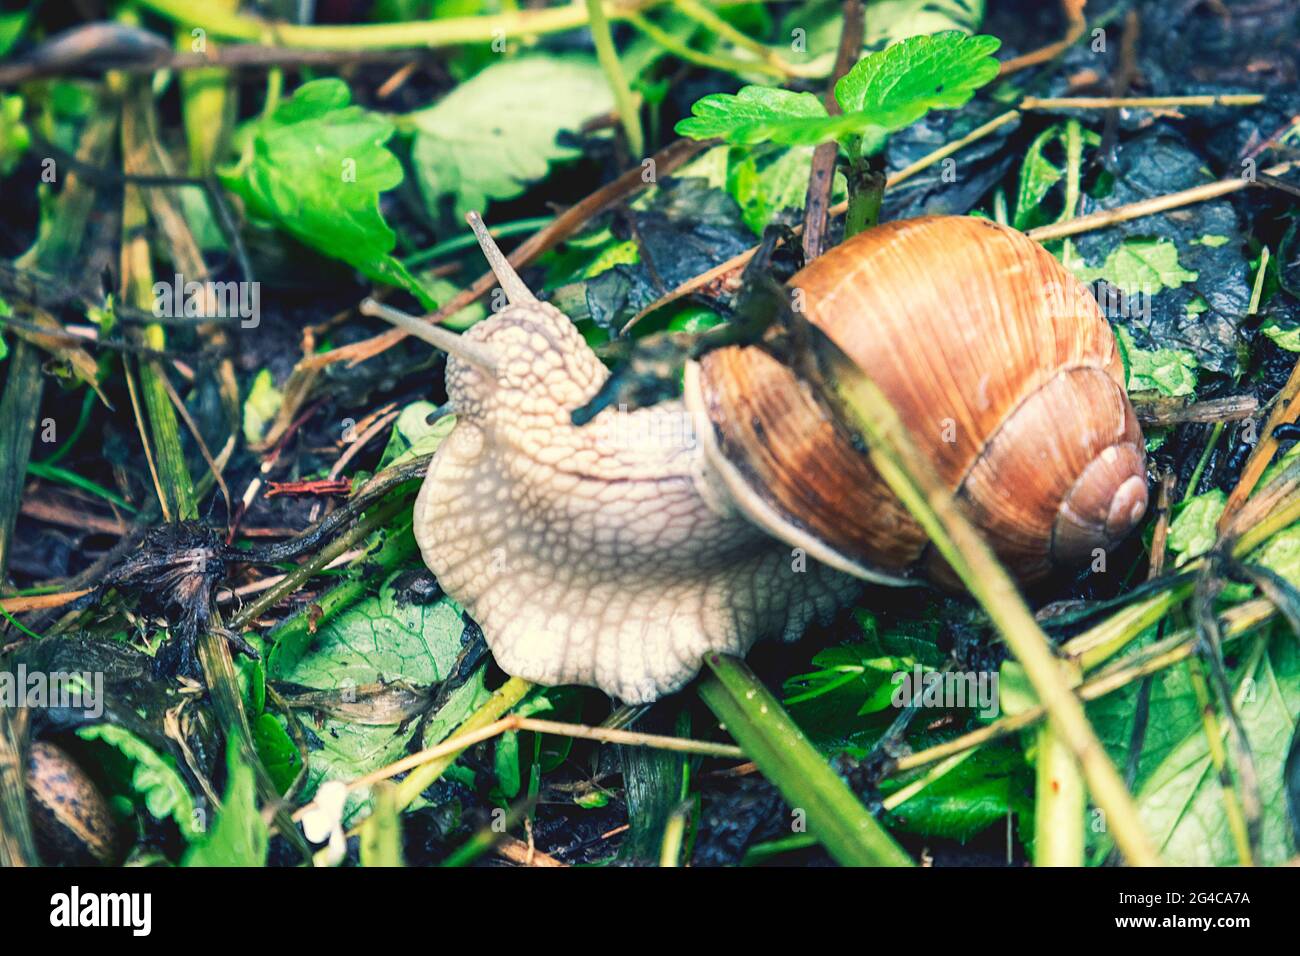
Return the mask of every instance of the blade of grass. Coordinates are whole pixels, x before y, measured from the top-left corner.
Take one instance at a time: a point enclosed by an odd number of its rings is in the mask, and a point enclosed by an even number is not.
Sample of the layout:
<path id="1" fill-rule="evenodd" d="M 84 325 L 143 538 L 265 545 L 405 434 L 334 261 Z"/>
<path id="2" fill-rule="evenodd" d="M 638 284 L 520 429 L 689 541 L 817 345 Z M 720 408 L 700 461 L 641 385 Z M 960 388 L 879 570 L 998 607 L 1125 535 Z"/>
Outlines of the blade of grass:
<path id="1" fill-rule="evenodd" d="M 589 28 L 596 48 L 597 58 L 613 94 L 618 115 L 626 137 L 629 153 L 635 160 L 643 155 L 644 137 L 640 115 L 639 99 L 629 85 L 613 39 L 608 18 L 605 14 L 602 0 L 585 0 L 588 13 Z"/>
<path id="2" fill-rule="evenodd" d="M 709 671 L 699 686 L 700 696 L 767 779 L 775 785 L 792 809 L 803 813 L 808 829 L 840 864 L 848 866 L 911 866 L 913 861 L 872 816 L 743 661 L 728 655 L 710 654 L 704 659 Z"/>
<path id="3" fill-rule="evenodd" d="M 115 492 L 66 469 L 43 462 L 27 462 L 27 475 L 65 484 L 101 498 L 134 515 L 138 510 Z M 3 409 L 0 405 L 0 414 L 3 414 Z"/>
<path id="4" fill-rule="evenodd" d="M 1159 860 L 1139 821 L 1135 803 L 1097 737 L 1071 687 L 1071 680 L 1006 571 L 913 443 L 907 429 L 884 394 L 828 338 L 811 328 L 827 387 L 823 393 L 839 401 L 844 420 L 866 438 L 872 463 L 896 495 L 900 498 L 977 601 L 981 604 L 1026 674 L 1057 732 L 1080 764 L 1094 801 L 1103 810 L 1122 853 L 1134 865 L 1155 865 Z"/>
<path id="5" fill-rule="evenodd" d="M 243 761 L 253 768 L 259 794 L 270 807 L 279 830 L 307 861 L 311 859 L 310 847 L 294 825 L 275 784 L 259 756 L 251 732 L 219 612 L 213 606 L 209 626 L 197 635 L 199 654 L 213 706 L 228 736 L 238 741 Z M 148 433 L 140 436 L 147 446 L 152 442 L 157 463 L 160 504 L 171 521 L 190 521 L 198 519 L 198 501 L 195 486 L 186 464 L 180 437 L 180 425 L 156 360 L 139 363 L 141 389 L 148 416 Z M 139 188 L 128 183 L 123 190 L 121 269 L 122 300 L 146 311 L 153 307 L 153 271 L 147 233 L 149 214 Z M 150 121 L 154 106 L 147 80 L 110 74 L 109 85 L 123 94 L 122 127 L 123 167 L 128 174 L 156 174 L 151 162 Z M 163 325 L 156 323 L 146 326 L 141 333 L 145 345 L 160 352 L 166 347 Z"/>
<path id="6" fill-rule="evenodd" d="M 0 399 L 0 581 L 5 580 L 11 544 L 40 407 L 44 381 L 39 352 L 23 339 L 17 340 L 8 356 L 4 394 Z M 0 866 L 32 865 L 38 862 L 25 795 L 25 764 L 23 760 L 23 736 L 9 709 L 0 707 Z M 18 265 L 62 274 L 79 250 L 96 193 L 74 172 L 66 173 L 62 190 L 52 205 L 36 245 L 18 260 Z M 77 158 L 92 165 L 101 163 L 116 134 L 116 117 L 111 110 L 93 114 L 82 135 Z"/>
<path id="7" fill-rule="evenodd" d="M 461 723 L 450 736 L 460 736 L 490 725 L 504 716 L 519 703 L 533 686 L 529 681 L 512 677 L 493 693 L 492 697 Z M 403 810 L 425 789 L 438 779 L 456 760 L 465 748 L 461 748 L 454 752 L 434 759 L 416 768 L 398 784 L 397 806 Z"/>
<path id="8" fill-rule="evenodd" d="M 374 785 L 371 792 L 371 813 L 362 824 L 359 850 L 361 865 L 367 867 L 403 867 L 401 839 L 402 835 L 396 801 L 396 785 L 388 781 L 383 781 Z"/>

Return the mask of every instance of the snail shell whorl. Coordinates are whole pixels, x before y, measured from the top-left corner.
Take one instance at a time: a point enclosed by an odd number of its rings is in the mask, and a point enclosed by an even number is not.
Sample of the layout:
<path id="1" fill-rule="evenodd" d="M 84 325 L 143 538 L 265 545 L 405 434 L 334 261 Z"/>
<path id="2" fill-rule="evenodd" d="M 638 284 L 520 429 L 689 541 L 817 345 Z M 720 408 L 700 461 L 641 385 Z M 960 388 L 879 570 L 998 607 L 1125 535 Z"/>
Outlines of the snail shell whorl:
<path id="1" fill-rule="evenodd" d="M 1056 259 L 1023 234 L 974 217 L 928 217 L 886 224 L 854 237 L 807 266 L 790 284 L 803 292 L 805 314 L 882 388 L 935 468 L 1007 566 L 1024 581 L 1041 577 L 1057 564 L 1076 564 L 1120 540 L 1141 518 L 1147 504 L 1143 437 L 1124 389 L 1123 369 L 1113 335 L 1091 295 Z M 835 424 L 809 387 L 760 347 L 734 347 L 707 354 L 688 381 L 688 401 L 713 424 L 707 445 L 743 510 L 763 512 L 762 523 L 790 541 L 812 537 L 826 553 L 811 553 L 838 566 L 898 574 L 920 565 L 938 579 L 951 580 L 951 572 L 842 427 Z"/>

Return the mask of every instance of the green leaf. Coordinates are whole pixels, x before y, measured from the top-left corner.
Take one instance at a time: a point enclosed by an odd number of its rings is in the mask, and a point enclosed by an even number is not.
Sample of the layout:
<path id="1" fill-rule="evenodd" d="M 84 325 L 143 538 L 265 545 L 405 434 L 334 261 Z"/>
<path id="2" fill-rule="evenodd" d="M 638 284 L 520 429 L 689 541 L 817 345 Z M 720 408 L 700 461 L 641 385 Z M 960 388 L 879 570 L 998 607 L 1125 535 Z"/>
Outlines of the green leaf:
<path id="1" fill-rule="evenodd" d="M 835 83 L 835 98 L 846 114 L 861 112 L 870 116 L 874 125 L 890 129 L 899 129 L 914 122 L 931 109 L 952 109 L 965 105 L 976 90 L 998 76 L 999 63 L 992 55 L 1000 46 L 1000 40 L 992 36 L 969 36 L 954 30 L 927 36 L 911 37 L 863 59 Z"/>
<path id="2" fill-rule="evenodd" d="M 733 144 L 750 145 L 761 142 L 809 146 L 836 139 L 846 144 L 851 136 L 869 136 L 872 144 L 880 143 L 880 134 L 910 125 L 931 109 L 964 106 L 976 89 L 997 76 L 998 63 L 990 54 L 1001 44 L 994 36 L 969 37 L 958 31 L 908 38 L 862 60 L 837 82 L 835 93 L 844 115 L 830 117 L 817 95 L 750 85 L 733 94 L 710 94 L 692 105 L 693 116 L 677 123 L 676 132 L 697 139 L 720 137 Z"/>
<path id="3" fill-rule="evenodd" d="M 1026 764 L 1020 747 L 1014 743 L 1002 742 L 982 748 L 938 780 L 930 784 L 888 814 L 890 824 L 904 830 L 922 835 L 963 841 L 995 824 L 1005 821 L 1009 812 L 1022 816 L 1020 830 L 1025 831 L 1024 818 L 1033 812 L 1029 796 L 1033 786 L 1033 777 Z M 886 796 L 903 786 L 905 781 L 892 777 L 882 787 Z M 909 741 L 917 749 L 928 745 L 923 737 Z"/>
<path id="4" fill-rule="evenodd" d="M 1289 328 L 1285 327 L 1275 318 L 1270 318 L 1260 325 L 1260 331 L 1275 343 L 1278 347 L 1291 352 L 1300 352 L 1300 324 Z"/>
<path id="5" fill-rule="evenodd" d="M 1065 177 L 1067 170 L 1058 166 L 1046 157 L 1045 152 L 1059 142 L 1065 148 L 1069 134 L 1067 124 L 1058 124 L 1047 128 L 1037 136 L 1028 149 L 1020 171 L 1013 223 L 1014 228 L 1026 230 L 1051 221 L 1052 217 L 1041 208 L 1055 185 Z M 1093 131 L 1084 129 L 1080 133 L 1084 145 L 1098 145 L 1101 137 Z M 1073 210 L 1063 209 L 1057 219 L 1073 214 Z"/>
<path id="6" fill-rule="evenodd" d="M 846 866 L 913 865 L 910 858 L 863 806 L 825 759 L 820 755 L 780 705 L 742 661 L 725 655 L 709 654 L 704 658 L 709 671 L 697 686 L 700 696 L 767 779 L 773 783 L 834 859 Z"/>
<path id="7" fill-rule="evenodd" d="M 13 12 L 6 12 L 0 13 L 0 57 L 7 55 L 22 35 L 27 25 L 30 9 Z"/>
<path id="8" fill-rule="evenodd" d="M 301 754 L 278 718 L 271 713 L 263 713 L 253 722 L 252 735 L 258 753 L 278 791 L 283 795 L 295 780 L 302 766 Z"/>
<path id="9" fill-rule="evenodd" d="M 397 418 L 387 446 L 382 454 L 378 468 L 382 469 L 436 451 L 455 424 L 455 416 L 445 415 L 430 425 L 428 418 L 438 408 L 431 403 L 421 400 L 412 403 L 404 408 Z"/>
<path id="10" fill-rule="evenodd" d="M 1275 572 L 1288 581 L 1294 586 L 1300 588 L 1300 525 L 1294 525 L 1275 535 L 1251 555 L 1251 562 L 1259 564 Z"/>
<path id="11" fill-rule="evenodd" d="M 240 760 L 238 742 L 231 740 L 228 751 L 228 779 L 220 811 L 208 839 L 202 843 L 191 847 L 184 857 L 183 865 L 189 867 L 260 867 L 265 866 L 269 841 L 268 826 L 258 810 L 253 769 Z"/>
<path id="12" fill-rule="evenodd" d="M 696 139 L 720 137 L 733 144 L 744 145 L 771 142 L 788 145 L 813 145 L 834 138 L 842 132 L 851 132 L 858 120 L 829 117 L 820 99 L 809 91 L 800 93 L 764 86 L 745 86 L 736 94 L 712 94 L 699 99 L 692 107 L 693 116 L 678 122 L 675 128 L 679 134 Z"/>
<path id="13" fill-rule="evenodd" d="M 556 142 L 563 131 L 576 131 L 588 120 L 614 108 L 608 82 L 595 60 L 590 57 L 530 55 L 497 62 L 456 88 L 434 106 L 408 115 L 416 130 L 412 155 L 424 198 L 435 213 L 442 197 L 454 197 L 457 216 L 485 208 L 489 200 L 511 198 L 522 193 L 529 184 L 546 176 L 551 163 L 580 156 L 580 149 Z"/>
<path id="14" fill-rule="evenodd" d="M 404 603 L 393 589 L 391 579 L 380 587 L 379 593 L 336 615 L 317 630 L 311 648 L 282 668 L 272 668 L 274 678 L 326 691 L 400 679 L 419 688 L 435 684 L 447 676 L 460 652 L 464 627 L 459 606 L 446 597 L 429 604 Z M 306 795 L 326 780 L 350 780 L 402 757 L 419 721 L 405 727 L 362 725 L 328 717 L 315 730 L 322 747 L 310 751 Z M 425 723 L 424 744 L 439 741 L 488 696 L 481 671 L 451 694 L 445 705 Z M 353 799 L 348 812 L 355 813 L 364 803 Z"/>
<path id="15" fill-rule="evenodd" d="M 1177 557 L 1177 562 L 1179 566 L 1209 550 L 1217 539 L 1217 523 L 1226 505 L 1227 497 L 1223 490 L 1215 489 L 1188 499 L 1181 507 L 1170 523 L 1167 546 Z"/>
<path id="16" fill-rule="evenodd" d="M 1121 326 L 1116 328 L 1117 337 L 1126 360 L 1127 388 L 1130 392 L 1154 390 L 1166 396 L 1179 397 L 1193 395 L 1197 384 L 1197 364 L 1194 354 L 1183 350 L 1171 349 L 1142 350 L 1136 347 L 1128 330 Z"/>
<path id="17" fill-rule="evenodd" d="M 778 211 L 788 208 L 798 210 L 804 207 L 810 175 L 813 147 L 802 146 L 775 150 L 763 155 L 747 150 L 736 156 L 728 171 L 726 188 L 740 205 L 745 224 L 759 236 Z"/>
<path id="18" fill-rule="evenodd" d="M 98 740 L 116 749 L 131 765 L 131 789 L 142 798 L 149 813 L 156 819 L 171 817 L 187 839 L 193 839 L 201 833 L 196 824 L 193 799 L 180 774 L 175 768 L 170 758 L 159 754 L 147 743 L 127 729 L 113 724 L 102 723 L 78 728 L 77 735 L 85 740 Z"/>
<path id="19" fill-rule="evenodd" d="M 1176 866 L 1224 866 L 1238 863 L 1223 807 L 1223 792 L 1211 761 L 1203 726 L 1198 718 L 1189 722 L 1190 733 L 1142 779 L 1136 794 L 1139 812 L 1146 831 L 1154 836 L 1164 862 Z M 1255 761 L 1262 805 L 1258 865 L 1280 865 L 1294 855 L 1287 816 L 1283 769 L 1300 704 L 1300 653 L 1293 635 L 1278 633 L 1255 674 L 1248 676 L 1246 698 L 1239 710 Z"/>
<path id="20" fill-rule="evenodd" d="M 329 256 L 345 261 L 373 280 L 407 289 L 429 309 L 435 302 L 392 253 L 397 238 L 379 211 L 379 195 L 399 185 L 404 175 L 398 158 L 384 146 L 395 130 L 391 119 L 350 104 L 351 94 L 343 80 L 328 78 L 305 83 L 269 117 L 256 120 L 247 131 L 249 142 L 245 158 L 235 170 L 222 172 L 222 183 L 244 199 L 253 217 L 271 221 L 304 243 Z"/>
<path id="21" fill-rule="evenodd" d="M 22 120 L 24 105 L 23 97 L 16 95 L 0 95 L 0 176 L 9 174 L 18 163 L 31 144 L 30 132 Z"/>
<path id="22" fill-rule="evenodd" d="M 255 445 L 260 442 L 267 428 L 275 418 L 283 399 L 283 395 L 275 386 L 271 372 L 264 367 L 255 377 L 243 409 L 243 429 L 245 440 L 249 445 Z"/>
<path id="23" fill-rule="evenodd" d="M 1153 239 L 1131 238 L 1114 248 L 1100 267 L 1075 266 L 1074 271 L 1080 280 L 1087 282 L 1103 279 L 1120 289 L 1126 295 L 1154 295 L 1165 289 L 1177 288 L 1198 278 L 1198 274 L 1180 267 L 1176 245 L 1169 239 Z"/>

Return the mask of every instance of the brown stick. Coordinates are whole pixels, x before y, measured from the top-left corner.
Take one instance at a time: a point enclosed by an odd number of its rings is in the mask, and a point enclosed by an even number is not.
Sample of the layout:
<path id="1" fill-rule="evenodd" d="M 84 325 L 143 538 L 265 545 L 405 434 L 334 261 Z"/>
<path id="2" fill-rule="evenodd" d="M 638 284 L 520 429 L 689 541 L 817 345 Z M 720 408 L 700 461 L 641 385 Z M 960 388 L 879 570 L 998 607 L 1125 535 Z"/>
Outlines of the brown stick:
<path id="1" fill-rule="evenodd" d="M 519 269 L 578 231 L 586 222 L 617 202 L 655 182 L 659 176 L 673 171 L 704 150 L 718 144 L 716 140 L 696 141 L 680 138 L 657 153 L 642 165 L 632 168 L 607 185 L 600 188 L 561 214 L 549 225 L 520 244 L 508 258 L 514 268 Z M 346 360 L 355 365 L 374 357 L 404 339 L 407 333 L 399 329 L 391 329 L 369 339 L 336 349 L 321 358 L 333 362 Z M 457 313 L 487 293 L 497 283 L 494 274 L 488 270 L 468 288 L 452 298 L 427 318 L 431 323 L 436 324 Z"/>
<path id="2" fill-rule="evenodd" d="M 1000 77 L 1023 69 L 1050 61 L 1065 51 L 1082 37 L 1086 29 L 1086 21 L 1084 10 L 1087 0 L 1062 0 L 1062 8 L 1068 22 L 1066 34 L 1062 39 L 1031 52 L 1002 63 L 999 72 Z"/>
<path id="3" fill-rule="evenodd" d="M 1237 483 L 1230 494 L 1217 526 L 1220 534 L 1224 533 L 1237 513 L 1256 486 L 1278 447 L 1278 442 L 1273 436 L 1274 429 L 1279 425 L 1295 422 L 1300 414 L 1300 361 L 1298 361 L 1284 387 L 1278 394 L 1257 445 L 1247 460 Z"/>
<path id="4" fill-rule="evenodd" d="M 1254 185 L 1250 179 L 1234 176 L 1188 189 L 1088 215 L 1071 220 L 1030 230 L 1025 234 L 1040 242 L 1062 238 L 1151 215 L 1198 202 L 1208 201 Z M 1268 176 L 1279 176 L 1291 169 L 1294 164 L 1289 162 L 1274 166 L 1264 171 Z"/>
<path id="5" fill-rule="evenodd" d="M 829 207 L 833 189 L 835 167 L 839 149 L 838 143 L 832 140 L 817 146 L 814 152 L 810 177 L 805 203 L 803 246 L 805 262 L 820 257 L 825 247 Z M 841 109 L 835 95 L 836 82 L 852 67 L 861 49 L 865 25 L 865 15 L 862 0 L 845 0 L 843 7 L 843 25 L 838 52 L 824 99 L 828 115 L 839 115 Z"/>
<path id="6" fill-rule="evenodd" d="M 188 70 L 212 67 L 267 69 L 315 66 L 321 67 L 368 63 L 391 63 L 412 65 L 427 57 L 426 51 L 407 49 L 306 49 L 246 44 L 211 46 L 207 52 L 169 51 L 143 51 L 143 55 L 134 61 L 114 64 L 113 69 L 127 73 L 150 73 L 160 70 Z M 30 59 L 0 66 L 0 86 L 15 86 L 34 79 L 95 71 L 94 51 L 87 51 L 84 55 L 45 59 Z"/>

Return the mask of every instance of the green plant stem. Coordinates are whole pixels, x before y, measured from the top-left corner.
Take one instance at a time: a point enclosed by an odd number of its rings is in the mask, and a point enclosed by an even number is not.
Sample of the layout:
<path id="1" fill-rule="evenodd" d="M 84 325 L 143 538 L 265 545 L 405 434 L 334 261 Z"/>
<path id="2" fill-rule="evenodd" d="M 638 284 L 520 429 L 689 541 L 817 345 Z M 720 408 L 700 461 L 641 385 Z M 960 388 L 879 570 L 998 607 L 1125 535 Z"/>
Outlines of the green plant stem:
<path id="1" fill-rule="evenodd" d="M 804 77 L 821 75 L 786 61 L 772 48 L 738 29 L 698 0 L 672 0 L 674 6 L 682 13 L 718 37 L 727 41 L 737 48 L 748 50 L 759 57 L 760 61 L 786 77 Z"/>
<path id="2" fill-rule="evenodd" d="M 840 864 L 851 866 L 911 866 L 911 859 L 867 810 L 743 661 L 729 655 L 709 654 L 704 658 L 709 671 L 700 683 L 699 694 L 728 732 L 754 761 L 764 776 L 776 786 L 793 811 L 802 815 L 808 829 Z"/>
<path id="3" fill-rule="evenodd" d="M 1085 863 L 1085 818 L 1087 793 L 1081 765 L 1074 757 L 1055 724 L 1049 721 L 1038 728 L 1036 733 L 1035 762 L 1035 823 L 1034 864 L 1043 867 L 1078 867 Z M 1066 165 L 1067 171 L 1062 220 L 1075 216 L 1081 192 L 1081 168 L 1083 157 L 1082 126 L 1076 118 L 1066 123 Z"/>
<path id="4" fill-rule="evenodd" d="M 1086 717 L 1081 702 L 1074 694 L 1070 679 L 1007 572 L 914 445 L 905 425 L 877 385 L 822 335 L 816 340 L 834 393 L 842 403 L 846 421 L 867 438 L 872 464 L 916 519 L 973 596 L 979 601 L 1021 665 L 1056 729 L 1081 767 L 1096 804 L 1103 809 L 1118 846 L 1133 865 L 1155 865 L 1159 860 L 1141 824 L 1133 800 Z"/>
<path id="5" fill-rule="evenodd" d="M 1062 651 L 1084 671 L 1091 670 L 1105 662 L 1149 627 L 1157 623 L 1192 594 L 1195 585 L 1190 583 L 1176 587 L 1124 608 L 1105 620 L 1068 641 L 1062 647 Z"/>
<path id="6" fill-rule="evenodd" d="M 380 781 L 373 785 L 371 792 L 371 813 L 362 824 L 359 849 L 361 865 L 367 867 L 402 867 L 402 833 L 396 801 L 396 785 L 389 781 Z"/>
<path id="7" fill-rule="evenodd" d="M 199 516 L 193 481 L 186 465 L 177 418 L 165 385 L 160 379 L 164 372 L 156 360 L 141 361 L 138 367 L 141 390 L 148 415 L 149 433 L 140 437 L 154 448 L 160 482 L 159 495 L 164 515 L 171 521 L 193 520 Z M 148 214 L 138 186 L 127 184 L 123 191 L 122 236 L 122 267 L 123 301 L 146 312 L 153 309 L 153 278 L 151 254 L 147 238 Z M 148 89 L 137 80 L 117 83 L 125 95 L 122 129 L 124 164 L 128 172 L 144 172 L 136 166 L 145 147 L 145 114 L 150 107 L 147 101 Z M 157 353 L 166 349 L 165 332 L 161 324 L 151 323 L 140 334 L 141 344 Z"/>
<path id="8" fill-rule="evenodd" d="M 590 28 L 599 62 L 613 93 L 617 112 L 624 130 L 630 155 L 638 161 L 644 151 L 644 136 L 640 116 L 638 97 L 630 88 L 615 46 L 608 19 L 605 13 L 602 0 L 585 0 Z"/>
<path id="9" fill-rule="evenodd" d="M 410 22 L 338 25 L 301 25 L 266 22 L 252 17 L 213 8 L 201 0 L 136 0 L 139 5 L 173 21 L 201 27 L 214 37 L 302 48 L 333 49 L 432 48 L 491 42 L 499 37 L 538 36 L 583 28 L 589 22 L 585 5 L 574 3 L 531 10 L 509 11 L 494 15 L 455 17 Z M 612 20 L 628 20 L 635 12 L 664 4 L 668 0 L 634 0 L 624 3 L 605 3 L 604 14 Z"/>
<path id="10" fill-rule="evenodd" d="M 1182 499 L 1184 503 L 1194 496 L 1202 475 L 1207 465 L 1208 461 L 1222 434 L 1226 425 L 1222 422 L 1217 422 L 1212 428 L 1209 440 L 1199 459 L 1189 480 Z"/>
<path id="11" fill-rule="evenodd" d="M 137 509 L 115 492 L 66 469 L 43 462 L 32 462 L 27 464 L 27 475 L 66 484 L 101 498 L 132 514 L 136 513 Z"/>
<path id="12" fill-rule="evenodd" d="M 1038 727 L 1036 738 L 1035 766 L 1036 778 L 1034 866 L 1077 867 L 1084 864 L 1084 817 L 1086 809 L 1086 793 L 1084 783 L 1073 755 L 1051 723 Z"/>
<path id="13" fill-rule="evenodd" d="M 1234 787 L 1223 739 L 1225 730 L 1220 723 L 1201 661 L 1193 657 L 1187 661 L 1188 672 L 1201 715 L 1209 755 L 1222 792 L 1225 814 L 1240 866 L 1254 865 L 1248 826 L 1240 798 Z"/>
<path id="14" fill-rule="evenodd" d="M 35 464 L 51 467 L 55 465 L 69 453 L 83 434 L 89 422 L 91 412 L 97 397 L 92 389 L 88 388 L 85 393 L 78 419 L 71 434 L 46 458 Z"/>
<path id="15" fill-rule="evenodd" d="M 241 610 L 231 621 L 231 625 L 237 628 L 245 626 L 289 594 L 297 590 L 307 581 L 344 553 L 360 543 L 409 505 L 404 497 L 398 500 L 385 502 L 366 514 L 352 527 L 338 536 L 306 563 L 287 573 L 283 579 Z M 291 618 L 281 627 L 290 629 L 277 632 L 277 639 L 281 640 L 294 633 L 294 628 L 306 625 L 296 625 Z M 341 602 L 352 598 L 352 590 L 345 590 L 332 604 L 331 611 L 337 614 Z"/>
<path id="16" fill-rule="evenodd" d="M 438 243 L 431 247 L 401 259 L 403 265 L 410 269 L 415 269 L 454 253 L 468 249 L 477 249 L 477 240 L 472 233 L 464 233 Z M 551 224 L 556 217 L 545 216 L 518 220 L 493 226 L 489 230 L 490 234 L 497 239 L 535 232 Z"/>
<path id="17" fill-rule="evenodd" d="M 1095 700 L 1146 676 L 1188 659 L 1194 652 L 1199 637 L 1196 631 L 1188 627 L 1101 671 L 1078 688 L 1077 695 L 1081 701 Z M 1001 718 L 995 722 L 929 748 L 899 758 L 894 765 L 892 773 L 902 773 L 973 749 L 1039 723 L 1048 715 L 1046 709 L 1041 704 L 1018 714 Z M 1276 610 L 1267 599 L 1256 599 L 1228 610 L 1223 616 L 1224 642 L 1236 640 L 1275 617 Z"/>
<path id="18" fill-rule="evenodd" d="M 871 169 L 868 160 L 860 155 L 860 143 L 855 136 L 849 147 L 851 158 L 848 179 L 848 203 L 844 228 L 844 238 L 847 239 L 874 226 L 878 220 L 885 188 L 885 176 Z"/>
<path id="19" fill-rule="evenodd" d="M 723 54 L 707 53 L 696 50 L 665 31 L 639 13 L 631 13 L 626 17 L 633 27 L 673 55 L 684 61 L 703 67 L 734 74 L 761 73 L 784 78 L 784 73 L 765 62 L 756 60 L 744 60 Z"/>
<path id="20" fill-rule="evenodd" d="M 448 737 L 453 737 L 469 733 L 493 723 L 503 717 L 521 701 L 533 685 L 522 678 L 512 677 L 504 684 L 481 706 L 455 729 Z M 425 789 L 441 777 L 466 748 L 462 748 L 456 752 L 436 758 L 416 768 L 397 785 L 397 805 L 400 810 L 404 809 Z"/>
<path id="21" fill-rule="evenodd" d="M 673 868 L 680 866 L 682 852 L 691 803 L 683 802 L 671 813 L 664 828 L 659 863 L 660 867 Z"/>

